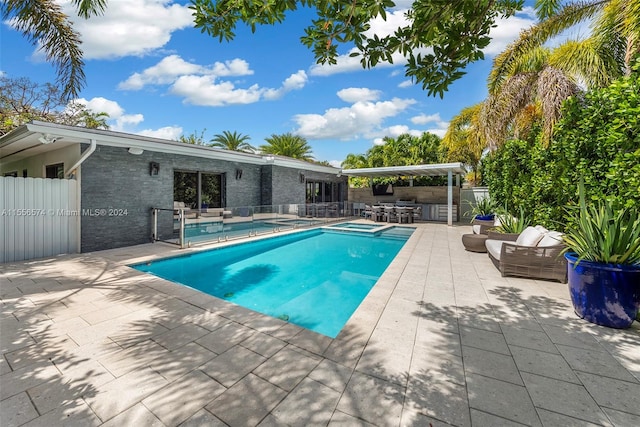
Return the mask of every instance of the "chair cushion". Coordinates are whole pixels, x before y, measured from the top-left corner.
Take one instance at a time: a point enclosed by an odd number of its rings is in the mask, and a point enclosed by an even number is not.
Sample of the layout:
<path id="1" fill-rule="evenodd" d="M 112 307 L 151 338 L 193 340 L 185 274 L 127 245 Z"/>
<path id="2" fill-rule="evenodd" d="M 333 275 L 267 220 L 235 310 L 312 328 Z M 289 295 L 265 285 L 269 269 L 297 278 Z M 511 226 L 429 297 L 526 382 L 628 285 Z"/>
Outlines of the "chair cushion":
<path id="1" fill-rule="evenodd" d="M 547 230 L 544 226 L 540 225 L 537 225 L 533 228 L 535 228 L 542 233 L 543 233 L 543 234 L 548 232 L 550 230 Z"/>
<path id="2" fill-rule="evenodd" d="M 562 237 L 563 233 L 556 231 L 548 231 L 544 236 L 537 244 L 538 247 L 549 247 L 558 245 L 563 243 Z"/>
<path id="3" fill-rule="evenodd" d="M 531 226 L 529 226 L 519 235 L 515 243 L 520 246 L 536 246 L 544 236 L 544 234 L 535 228 Z"/>
<path id="4" fill-rule="evenodd" d="M 485 241 L 485 246 L 487 250 L 494 258 L 499 260 L 500 258 L 502 245 L 505 241 L 489 239 Z"/>
<path id="5" fill-rule="evenodd" d="M 474 234 L 480 234 L 481 229 L 481 225 L 477 224 L 473 224 L 475 225 L 472 225 L 472 230 Z"/>

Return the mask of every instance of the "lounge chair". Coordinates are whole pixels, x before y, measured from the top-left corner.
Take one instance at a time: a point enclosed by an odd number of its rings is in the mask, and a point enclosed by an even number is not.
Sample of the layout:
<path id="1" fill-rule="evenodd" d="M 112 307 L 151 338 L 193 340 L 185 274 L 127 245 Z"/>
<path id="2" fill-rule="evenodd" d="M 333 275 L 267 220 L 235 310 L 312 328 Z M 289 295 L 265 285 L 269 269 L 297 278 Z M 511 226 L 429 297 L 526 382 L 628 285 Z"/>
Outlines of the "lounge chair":
<path id="1" fill-rule="evenodd" d="M 520 235 L 503 235 L 489 230 L 488 238 L 485 242 L 488 255 L 494 264 L 501 272 L 502 276 L 515 276 L 553 280 L 557 280 L 565 284 L 567 280 L 567 263 L 562 253 L 564 246 L 562 242 L 562 233 L 555 231 L 549 231 L 539 226 L 537 227 L 527 227 Z"/>

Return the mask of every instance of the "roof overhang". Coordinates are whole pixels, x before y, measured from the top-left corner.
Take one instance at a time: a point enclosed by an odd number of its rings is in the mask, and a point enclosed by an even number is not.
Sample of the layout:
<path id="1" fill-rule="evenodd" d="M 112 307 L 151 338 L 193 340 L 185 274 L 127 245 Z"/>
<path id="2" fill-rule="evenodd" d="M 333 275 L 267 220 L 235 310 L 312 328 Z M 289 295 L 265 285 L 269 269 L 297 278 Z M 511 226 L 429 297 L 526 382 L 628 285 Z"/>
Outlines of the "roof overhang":
<path id="1" fill-rule="evenodd" d="M 430 164 L 403 166 L 351 169 L 343 169 L 341 173 L 351 177 L 387 177 L 410 176 L 446 176 L 450 171 L 453 175 L 464 174 L 468 173 L 461 163 L 444 163 L 442 164 Z"/>
<path id="2" fill-rule="evenodd" d="M 233 151 L 145 136 L 114 131 L 70 126 L 37 121 L 34 121 L 21 126 L 8 134 L 0 137 L 0 161 L 6 162 L 19 160 L 49 151 L 55 150 L 79 143 L 88 143 L 92 140 L 96 141 L 97 145 L 119 147 L 128 149 L 167 153 L 258 165 L 272 164 L 276 166 L 334 174 L 339 174 L 341 169 L 311 163 L 287 157 L 237 152 Z"/>

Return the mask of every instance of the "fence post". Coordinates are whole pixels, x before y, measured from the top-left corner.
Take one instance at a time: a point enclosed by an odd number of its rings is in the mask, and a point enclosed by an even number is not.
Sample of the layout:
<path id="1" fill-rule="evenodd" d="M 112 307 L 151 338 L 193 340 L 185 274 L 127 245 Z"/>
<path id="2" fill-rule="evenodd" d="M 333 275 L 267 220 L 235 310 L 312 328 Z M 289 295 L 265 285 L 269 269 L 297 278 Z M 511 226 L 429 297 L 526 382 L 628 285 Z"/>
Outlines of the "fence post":
<path id="1" fill-rule="evenodd" d="M 179 220 L 180 224 L 179 235 L 179 244 L 181 249 L 185 249 L 185 241 L 184 237 L 185 229 L 185 220 L 184 209 L 180 209 L 179 212 Z"/>

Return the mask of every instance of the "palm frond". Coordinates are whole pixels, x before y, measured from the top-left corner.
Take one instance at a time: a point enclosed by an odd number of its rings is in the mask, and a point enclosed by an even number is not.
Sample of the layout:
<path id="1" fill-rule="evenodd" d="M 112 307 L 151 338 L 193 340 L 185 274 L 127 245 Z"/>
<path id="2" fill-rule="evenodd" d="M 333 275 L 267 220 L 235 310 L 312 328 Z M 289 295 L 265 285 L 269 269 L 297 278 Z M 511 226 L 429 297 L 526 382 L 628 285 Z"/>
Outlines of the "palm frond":
<path id="1" fill-rule="evenodd" d="M 61 86 L 64 98 L 68 100 L 77 97 L 85 82 L 85 77 L 83 69 L 84 63 L 82 59 L 81 41 L 77 32 L 72 28 L 71 23 L 58 4 L 53 0 L 34 0 L 30 1 L 8 0 L 4 2 L 3 19 L 15 18 L 11 20 L 16 30 L 20 31 L 32 43 L 39 43 L 46 56 L 46 60 L 53 63 L 57 71 L 57 83 Z"/>
<path id="2" fill-rule="evenodd" d="M 599 87 L 603 87 L 609 84 L 612 80 L 621 76 L 623 71 L 620 66 L 623 62 L 620 58 L 615 58 L 609 44 L 603 45 L 600 43 L 606 43 L 611 40 L 605 40 L 600 36 L 577 41 L 567 41 L 554 50 L 552 55 L 549 59 L 549 65 L 560 70 L 567 75 L 574 76 L 586 85 L 588 89 Z"/>
<path id="3" fill-rule="evenodd" d="M 611 0 L 599 0 L 597 1 L 590 1 L 572 2 L 561 8 L 558 12 L 528 29 L 522 31 L 518 39 L 512 43 L 499 55 L 495 58 L 493 67 L 488 79 L 488 85 L 489 93 L 492 94 L 509 75 L 513 62 L 530 51 L 542 45 L 550 39 L 576 24 L 594 16 L 604 8 Z"/>
<path id="4" fill-rule="evenodd" d="M 560 111 L 563 101 L 569 97 L 580 92 L 580 90 L 576 83 L 560 70 L 554 67 L 548 66 L 540 74 L 538 80 L 538 92 L 540 99 L 544 124 L 543 135 L 544 141 L 547 146 L 551 139 L 554 126 L 560 117 Z"/>

